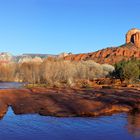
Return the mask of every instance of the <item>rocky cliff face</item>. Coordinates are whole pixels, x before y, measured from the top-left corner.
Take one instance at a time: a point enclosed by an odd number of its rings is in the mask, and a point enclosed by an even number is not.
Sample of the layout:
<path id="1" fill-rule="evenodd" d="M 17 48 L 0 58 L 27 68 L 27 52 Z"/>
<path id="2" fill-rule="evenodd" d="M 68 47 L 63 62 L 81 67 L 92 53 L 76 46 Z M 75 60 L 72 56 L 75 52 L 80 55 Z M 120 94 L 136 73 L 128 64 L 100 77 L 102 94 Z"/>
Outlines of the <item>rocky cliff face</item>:
<path id="1" fill-rule="evenodd" d="M 72 60 L 76 61 L 83 60 L 94 60 L 95 62 L 102 63 L 106 63 L 113 64 L 118 62 L 122 60 L 128 60 L 132 58 L 135 58 L 140 59 L 140 30 L 134 28 L 134 29 L 129 30 L 126 35 L 126 43 L 124 45 L 117 47 L 113 47 L 104 49 L 91 53 L 83 54 L 69 55 L 63 58 L 66 60 Z"/>

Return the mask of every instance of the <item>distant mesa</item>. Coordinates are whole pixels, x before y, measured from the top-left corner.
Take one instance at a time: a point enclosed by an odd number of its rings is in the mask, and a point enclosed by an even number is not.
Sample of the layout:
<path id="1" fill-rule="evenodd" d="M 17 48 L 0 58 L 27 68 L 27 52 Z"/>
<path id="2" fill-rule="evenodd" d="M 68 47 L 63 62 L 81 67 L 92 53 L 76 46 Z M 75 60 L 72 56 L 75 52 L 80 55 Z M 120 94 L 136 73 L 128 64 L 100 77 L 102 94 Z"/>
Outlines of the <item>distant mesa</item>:
<path id="1" fill-rule="evenodd" d="M 66 60 L 78 61 L 83 60 L 94 60 L 96 62 L 101 63 L 105 63 L 114 64 L 120 61 L 124 60 L 128 60 L 133 58 L 140 59 L 140 30 L 136 28 L 134 28 L 130 30 L 126 33 L 126 40 L 125 44 L 122 45 L 118 47 L 112 47 L 100 50 L 95 52 L 82 54 L 69 55 L 63 58 Z"/>
<path id="2" fill-rule="evenodd" d="M 12 55 L 9 53 L 5 52 L 1 52 L 0 55 L 0 62 L 5 63 L 10 62 L 8 61 L 12 61 Z"/>
<path id="3" fill-rule="evenodd" d="M 63 58 L 72 54 L 71 52 L 69 53 L 64 52 L 60 54 L 59 53 L 58 58 Z"/>
<path id="4" fill-rule="evenodd" d="M 6 52 L 2 52 L 1 54 L 0 52 L 0 63 L 4 63 L 15 62 L 21 63 L 30 62 L 41 62 L 45 59 L 49 57 L 57 57 L 57 55 L 45 54 L 27 54 L 15 55 L 17 56 L 11 55 L 11 54 Z"/>

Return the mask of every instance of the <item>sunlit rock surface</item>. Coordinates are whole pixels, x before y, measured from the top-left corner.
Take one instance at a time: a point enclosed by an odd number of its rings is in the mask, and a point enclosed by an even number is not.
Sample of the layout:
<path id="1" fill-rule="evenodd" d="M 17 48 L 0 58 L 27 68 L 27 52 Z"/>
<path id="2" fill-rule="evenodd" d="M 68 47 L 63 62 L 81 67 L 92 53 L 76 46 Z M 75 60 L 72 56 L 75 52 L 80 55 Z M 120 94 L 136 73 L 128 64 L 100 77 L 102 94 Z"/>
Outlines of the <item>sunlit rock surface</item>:
<path id="1" fill-rule="evenodd" d="M 126 33 L 126 43 L 118 47 L 112 47 L 103 49 L 95 52 L 83 54 L 81 54 L 69 55 L 63 58 L 66 60 L 71 60 L 75 61 L 86 60 L 94 60 L 95 62 L 102 63 L 106 63 L 113 64 L 118 62 L 122 60 L 128 60 L 132 58 L 140 59 L 140 30 L 135 28 L 130 30 Z"/>
<path id="2" fill-rule="evenodd" d="M 0 113 L 1 111 L 0 115 L 1 119 L 5 114 L 8 106 L 11 106 L 15 114 L 33 114 L 35 113 L 46 116 L 57 116 L 61 117 L 80 116 L 94 116 L 107 115 L 120 112 L 130 112 L 134 110 L 140 110 L 140 90 L 138 89 L 121 88 L 119 89 L 58 89 L 37 88 L 33 88 L 31 89 L 8 89 L 0 90 Z"/>

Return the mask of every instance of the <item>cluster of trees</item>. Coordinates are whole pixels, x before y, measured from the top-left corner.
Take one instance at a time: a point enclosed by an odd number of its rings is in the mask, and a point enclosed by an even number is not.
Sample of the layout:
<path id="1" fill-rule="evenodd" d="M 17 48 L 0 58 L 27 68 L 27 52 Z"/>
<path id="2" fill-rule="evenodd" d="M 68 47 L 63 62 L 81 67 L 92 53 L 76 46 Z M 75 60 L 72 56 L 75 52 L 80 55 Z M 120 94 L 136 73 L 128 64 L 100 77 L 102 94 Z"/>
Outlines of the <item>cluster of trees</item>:
<path id="1" fill-rule="evenodd" d="M 78 80 L 92 80 L 95 78 L 101 78 L 105 77 L 114 70 L 114 67 L 110 65 L 106 64 L 102 64 L 102 65 L 89 60 L 90 61 L 85 61 L 73 62 L 69 61 L 59 60 L 52 59 L 52 60 L 47 59 L 42 62 L 34 62 L 14 63 L 0 64 L 0 81 L 15 81 L 26 82 L 34 84 L 47 84 L 51 85 L 64 84 L 71 86 L 72 85 Z"/>
<path id="2" fill-rule="evenodd" d="M 140 81 L 140 60 L 136 60 L 134 59 L 127 61 L 122 61 L 114 65 L 114 66 L 106 64 L 99 64 L 91 60 L 87 61 L 82 61 L 76 62 L 68 61 L 53 59 L 47 59 L 43 61 L 30 61 L 22 63 L 1 63 L 0 66 L 0 81 L 8 81 L 27 82 L 33 84 L 45 84 L 54 86 L 55 85 L 64 84 L 68 86 L 74 85 L 78 80 L 86 80 L 91 81 L 95 79 L 96 78 L 104 78 L 108 76 L 110 76 L 114 78 L 119 79 L 123 82 L 124 80 L 132 83 L 133 82 Z"/>
<path id="3" fill-rule="evenodd" d="M 140 60 L 132 59 L 133 60 L 126 61 L 122 61 L 116 64 L 115 65 L 115 70 L 112 74 L 115 78 L 119 79 L 123 82 L 124 80 L 130 83 L 134 83 L 135 82 L 140 81 Z"/>

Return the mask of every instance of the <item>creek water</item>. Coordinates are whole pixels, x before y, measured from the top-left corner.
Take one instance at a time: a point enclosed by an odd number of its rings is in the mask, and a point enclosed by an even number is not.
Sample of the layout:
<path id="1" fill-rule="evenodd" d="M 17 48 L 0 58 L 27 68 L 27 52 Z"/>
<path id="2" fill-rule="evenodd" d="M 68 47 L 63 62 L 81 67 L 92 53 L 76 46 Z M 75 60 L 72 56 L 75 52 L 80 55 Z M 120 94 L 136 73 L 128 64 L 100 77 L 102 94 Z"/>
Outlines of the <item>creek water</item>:
<path id="1" fill-rule="evenodd" d="M 1 121 L 0 119 L 0 140 L 88 140 L 140 140 L 140 115 L 139 113 L 133 114 L 117 114 L 110 116 L 105 116 L 94 118 L 80 118 L 82 117 L 74 118 L 61 118 L 45 116 L 41 116 L 36 114 L 32 115 L 15 115 L 11 108 L 9 108 L 7 113 Z M 22 86 L 20 85 L 19 87 L 17 83 L 6 83 L 8 84 L 1 83 L 5 85 L 4 88 L 8 88 L 8 85 L 13 88 L 18 88 Z M 0 83 L 0 88 L 2 88 L 1 84 Z"/>
<path id="2" fill-rule="evenodd" d="M 22 86 L 26 83 L 13 82 L 0 82 L 0 89 L 4 89 L 13 88 L 19 88 L 24 87 Z"/>

